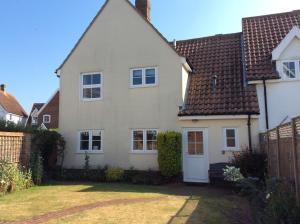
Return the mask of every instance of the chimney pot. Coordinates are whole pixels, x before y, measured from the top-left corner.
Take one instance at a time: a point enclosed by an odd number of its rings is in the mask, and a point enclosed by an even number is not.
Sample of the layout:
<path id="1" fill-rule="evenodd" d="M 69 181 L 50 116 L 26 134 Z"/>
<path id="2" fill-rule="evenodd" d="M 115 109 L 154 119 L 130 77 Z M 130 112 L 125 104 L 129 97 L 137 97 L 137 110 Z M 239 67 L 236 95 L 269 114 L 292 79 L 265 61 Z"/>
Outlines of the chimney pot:
<path id="1" fill-rule="evenodd" d="M 151 20 L 151 5 L 150 0 L 135 0 L 135 5 L 138 11 L 149 21 Z"/>
<path id="2" fill-rule="evenodd" d="M 6 86 L 5 84 L 1 84 L 0 86 L 0 90 L 4 92 L 5 92 Z"/>

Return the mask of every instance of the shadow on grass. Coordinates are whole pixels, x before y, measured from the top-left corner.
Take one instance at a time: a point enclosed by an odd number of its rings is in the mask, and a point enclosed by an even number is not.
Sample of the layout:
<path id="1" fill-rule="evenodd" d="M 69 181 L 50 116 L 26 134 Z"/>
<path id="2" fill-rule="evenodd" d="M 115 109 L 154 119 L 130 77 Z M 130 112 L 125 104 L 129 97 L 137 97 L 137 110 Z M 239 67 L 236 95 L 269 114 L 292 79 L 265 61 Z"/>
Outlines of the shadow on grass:
<path id="1" fill-rule="evenodd" d="M 232 191 L 225 189 L 218 188 L 208 185 L 200 185 L 192 186 L 184 184 L 174 184 L 158 186 L 141 185 L 137 185 L 120 183 L 104 183 L 98 184 L 92 183 L 94 184 L 87 184 L 87 187 L 79 191 L 82 192 L 107 192 L 140 193 L 156 193 L 169 195 L 182 196 L 192 196 L 190 195 L 210 197 L 214 198 L 227 195 L 232 195 Z M 74 183 L 71 184 L 74 185 Z"/>

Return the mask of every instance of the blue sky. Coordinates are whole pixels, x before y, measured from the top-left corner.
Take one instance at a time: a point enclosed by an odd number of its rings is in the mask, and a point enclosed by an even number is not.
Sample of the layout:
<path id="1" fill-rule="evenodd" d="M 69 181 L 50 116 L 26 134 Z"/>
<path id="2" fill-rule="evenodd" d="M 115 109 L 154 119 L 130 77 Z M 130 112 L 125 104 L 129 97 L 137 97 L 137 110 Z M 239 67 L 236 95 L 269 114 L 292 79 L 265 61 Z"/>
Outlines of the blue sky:
<path id="1" fill-rule="evenodd" d="M 0 0 L 0 82 L 7 84 L 7 91 L 16 96 L 27 112 L 31 109 L 32 102 L 46 102 L 58 87 L 59 81 L 54 72 L 67 55 L 104 2 L 103 0 Z M 246 17 L 288 11 L 300 9 L 300 0 L 212 0 L 208 1 L 196 0 L 152 0 L 152 22 L 167 39 L 185 39 L 211 35 L 241 31 L 241 18 Z"/>

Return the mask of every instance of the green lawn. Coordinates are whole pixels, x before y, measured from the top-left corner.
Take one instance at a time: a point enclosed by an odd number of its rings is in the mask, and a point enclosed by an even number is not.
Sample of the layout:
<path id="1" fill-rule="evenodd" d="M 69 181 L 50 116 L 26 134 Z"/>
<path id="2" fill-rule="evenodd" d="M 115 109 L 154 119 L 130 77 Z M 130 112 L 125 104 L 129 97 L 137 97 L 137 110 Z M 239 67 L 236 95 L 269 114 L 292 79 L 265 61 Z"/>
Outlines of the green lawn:
<path id="1" fill-rule="evenodd" d="M 26 220 L 36 216 L 63 209 L 86 204 L 117 199 L 149 198 L 158 197 L 163 197 L 163 199 L 156 201 L 141 202 L 130 204 L 119 204 L 96 208 L 78 213 L 58 219 L 54 219 L 47 223 L 51 224 L 72 223 L 122 223 L 126 224 L 143 223 L 164 223 L 177 224 L 181 223 L 198 224 L 220 224 L 233 223 L 234 213 L 238 211 L 239 217 L 245 215 L 242 208 L 247 204 L 245 200 L 227 191 L 215 189 L 208 187 L 179 185 L 157 186 L 144 186 L 121 184 L 79 184 L 62 183 L 46 186 L 36 187 L 20 192 L 0 197 L 0 221 L 15 221 Z"/>

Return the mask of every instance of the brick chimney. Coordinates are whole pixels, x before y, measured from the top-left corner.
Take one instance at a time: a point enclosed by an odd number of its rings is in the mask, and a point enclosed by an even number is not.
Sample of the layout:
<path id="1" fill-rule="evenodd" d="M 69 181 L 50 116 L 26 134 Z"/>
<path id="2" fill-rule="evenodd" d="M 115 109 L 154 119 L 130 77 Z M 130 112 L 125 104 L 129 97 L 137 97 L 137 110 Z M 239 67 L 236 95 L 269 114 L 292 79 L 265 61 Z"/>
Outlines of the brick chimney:
<path id="1" fill-rule="evenodd" d="M 151 20 L 151 7 L 150 0 L 135 0 L 135 5 L 138 11 L 149 21 Z"/>
<path id="2" fill-rule="evenodd" d="M 1 84 L 0 86 L 0 90 L 4 92 L 5 92 L 6 85 L 5 84 Z"/>

